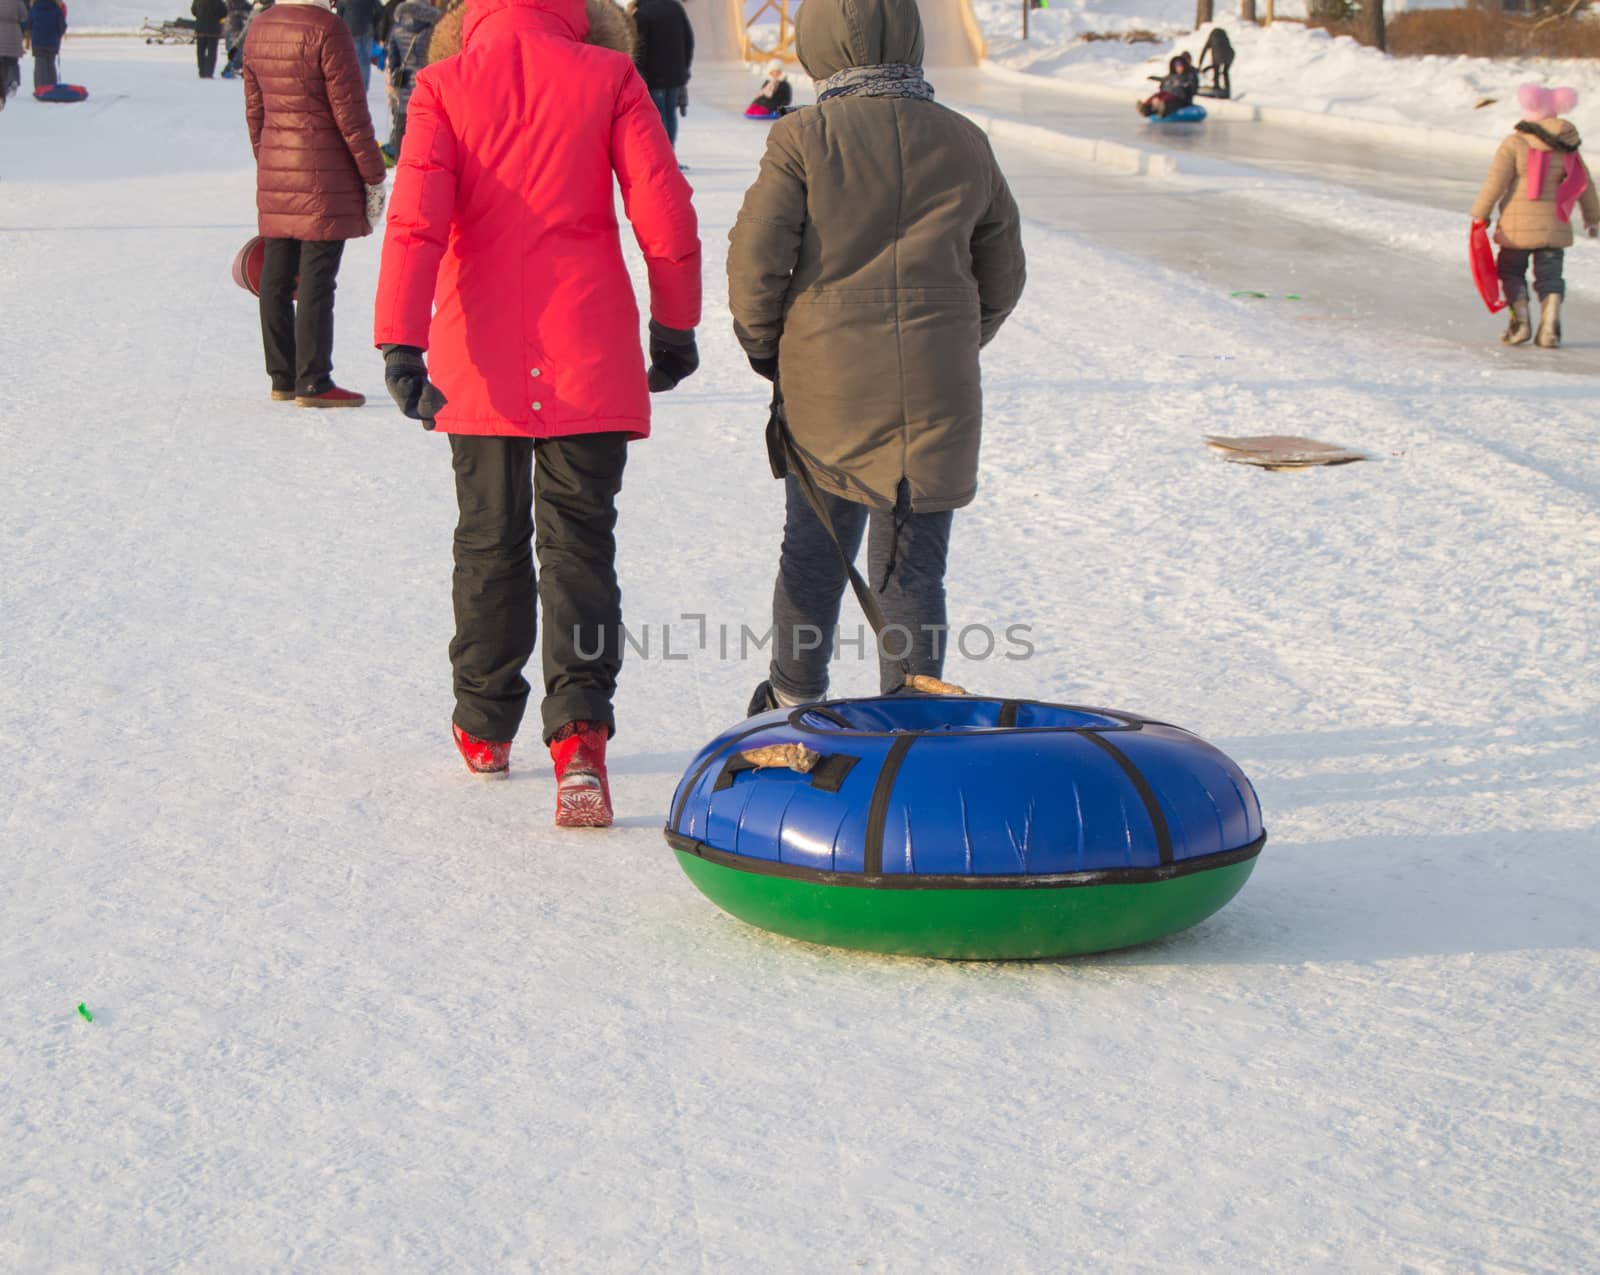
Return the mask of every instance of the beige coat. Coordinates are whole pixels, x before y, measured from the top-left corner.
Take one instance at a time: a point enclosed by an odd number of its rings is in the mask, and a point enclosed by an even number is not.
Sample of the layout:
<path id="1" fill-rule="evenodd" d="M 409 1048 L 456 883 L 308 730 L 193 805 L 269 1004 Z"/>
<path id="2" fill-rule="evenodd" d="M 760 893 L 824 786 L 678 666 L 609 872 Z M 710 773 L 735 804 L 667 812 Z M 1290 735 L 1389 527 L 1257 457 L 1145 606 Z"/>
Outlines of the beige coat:
<path id="1" fill-rule="evenodd" d="M 1503 246 L 1524 250 L 1570 247 L 1575 240 L 1571 220 L 1561 221 L 1556 214 L 1556 193 L 1561 184 L 1565 168 L 1563 152 L 1535 136 L 1516 131 L 1501 143 L 1472 211 L 1472 219 L 1486 222 L 1496 205 L 1501 210 L 1494 240 Z M 1527 196 L 1526 183 L 1529 155 L 1534 151 L 1551 153 L 1540 197 L 1531 201 Z M 1580 143 L 1578 131 L 1569 121 L 1557 118 L 1538 121 L 1540 129 L 1574 148 Z M 1578 209 L 1587 225 L 1600 224 L 1600 198 L 1592 181 L 1580 198 Z"/>
<path id="2" fill-rule="evenodd" d="M 880 510 L 893 507 L 901 479 L 907 480 L 913 509 L 925 513 L 961 507 L 975 496 L 982 417 L 979 354 L 1017 304 L 1025 277 L 1018 211 L 984 134 L 964 118 L 930 101 L 848 95 L 790 114 L 772 126 L 763 163 L 730 235 L 729 286 L 736 336 L 751 357 L 777 356 L 792 434 L 823 489 Z M 797 20 L 798 58 L 817 82 L 849 67 L 921 62 L 924 39 L 915 0 L 806 0 Z"/>

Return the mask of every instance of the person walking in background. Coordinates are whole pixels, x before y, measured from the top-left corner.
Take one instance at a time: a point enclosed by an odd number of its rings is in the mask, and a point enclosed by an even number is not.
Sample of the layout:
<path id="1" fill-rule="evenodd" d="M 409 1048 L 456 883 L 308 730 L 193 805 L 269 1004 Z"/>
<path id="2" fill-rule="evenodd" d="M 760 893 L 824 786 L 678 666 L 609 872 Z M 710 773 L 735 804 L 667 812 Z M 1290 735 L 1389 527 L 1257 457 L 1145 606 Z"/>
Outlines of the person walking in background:
<path id="1" fill-rule="evenodd" d="M 1547 89 L 1528 83 L 1518 90 L 1524 117 L 1498 148 L 1470 216 L 1474 222 L 1484 226 L 1497 207 L 1500 215 L 1493 238 L 1499 245 L 1497 272 L 1510 312 L 1509 325 L 1501 340 L 1508 345 L 1524 345 L 1531 337 L 1540 348 L 1558 348 L 1561 338 L 1560 314 L 1565 293 L 1564 250 L 1575 242 L 1571 214 L 1580 209 L 1590 238 L 1600 233 L 1600 199 L 1580 153 L 1581 139 L 1575 126 L 1563 116 L 1577 105 L 1578 93 L 1572 88 Z M 1537 336 L 1533 332 L 1529 308 L 1527 274 L 1530 261 L 1541 306 Z"/>
<path id="2" fill-rule="evenodd" d="M 459 511 L 454 543 L 453 737 L 470 771 L 503 774 L 531 692 L 522 672 L 536 645 L 536 602 L 544 615 L 542 733 L 555 768 L 557 826 L 607 826 L 613 821 L 605 758 L 624 643 L 613 529 L 629 441 L 650 433 L 650 392 L 672 389 L 699 366 L 694 331 L 701 315 L 700 247 L 691 195 L 626 51 L 632 39 L 624 13 L 606 0 L 469 0 L 460 54 L 422 71 L 409 106 L 378 284 L 374 341 L 385 353 L 387 387 L 404 414 L 449 435 Z M 647 266 L 651 312 L 648 372 L 640 352 L 638 310 L 617 231 L 616 187 Z"/>
<path id="3" fill-rule="evenodd" d="M 823 699 L 847 566 L 868 536 L 868 577 L 885 621 L 879 652 L 881 690 L 893 694 L 913 677 L 941 675 L 945 650 L 945 570 L 953 513 L 976 495 L 982 410 L 979 350 L 994 337 L 1020 298 L 1026 274 L 1018 210 L 984 133 L 959 115 L 935 104 L 921 67 L 925 37 L 915 0 L 806 0 L 797 19 L 797 56 L 816 83 L 818 103 L 774 122 L 761 168 L 730 233 L 729 294 L 736 336 L 757 373 L 775 383 L 773 423 L 787 474 L 785 527 L 773 602 L 773 653 L 768 680 L 757 685 L 749 713 Z"/>
<path id="4" fill-rule="evenodd" d="M 406 127 L 406 114 L 418 72 L 427 66 L 430 37 L 442 11 L 426 0 L 403 0 L 388 15 L 388 35 L 385 42 L 387 79 L 392 98 L 392 117 L 390 138 L 384 150 L 386 160 L 397 162 Z"/>
<path id="5" fill-rule="evenodd" d="M 67 24 L 66 8 L 62 0 L 33 0 L 29 17 L 29 39 L 34 62 L 34 90 L 52 86 L 58 82 L 57 60 Z"/>
<path id="6" fill-rule="evenodd" d="M 351 35 L 324 0 L 281 0 L 250 22 L 243 72 L 248 130 L 257 165 L 258 231 L 266 240 L 260 283 L 260 310 L 265 358 L 273 398 L 315 408 L 356 407 L 365 403 L 362 395 L 337 387 L 332 380 L 335 285 L 345 240 L 368 235 L 382 216 L 385 172 L 358 72 Z"/>
<path id="7" fill-rule="evenodd" d="M 360 80 L 364 94 L 369 89 L 375 21 L 378 9 L 377 0 L 338 0 L 338 12 L 351 33 L 357 56 Z"/>
<path id="8" fill-rule="evenodd" d="M 214 77 L 219 42 L 223 32 L 223 25 L 228 16 L 228 0 L 192 0 L 191 13 L 195 19 L 196 51 L 199 78 L 210 79 Z"/>
<path id="9" fill-rule="evenodd" d="M 671 142 L 675 147 L 679 116 L 687 114 L 689 81 L 694 52 L 694 36 L 692 27 L 681 0 L 638 0 L 633 12 L 637 36 L 636 62 Z"/>
<path id="10" fill-rule="evenodd" d="M 0 0 L 0 110 L 20 86 L 21 78 L 20 62 L 24 52 L 24 39 L 30 24 L 29 6 L 25 0 Z"/>

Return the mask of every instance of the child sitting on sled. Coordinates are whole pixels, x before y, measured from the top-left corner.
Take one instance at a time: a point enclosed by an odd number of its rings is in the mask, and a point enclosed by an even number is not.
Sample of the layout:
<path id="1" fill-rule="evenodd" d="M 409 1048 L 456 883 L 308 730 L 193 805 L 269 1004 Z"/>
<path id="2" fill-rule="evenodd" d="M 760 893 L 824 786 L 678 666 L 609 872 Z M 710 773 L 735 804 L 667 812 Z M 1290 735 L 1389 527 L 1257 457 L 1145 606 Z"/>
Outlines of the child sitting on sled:
<path id="1" fill-rule="evenodd" d="M 1580 209 L 1590 238 L 1600 233 L 1600 200 L 1580 153 L 1581 140 L 1575 126 L 1562 116 L 1576 105 L 1579 94 L 1572 88 L 1547 89 L 1531 84 L 1520 87 L 1517 97 L 1525 113 L 1512 134 L 1501 143 L 1471 214 L 1475 224 L 1487 225 L 1491 212 L 1498 206 L 1499 218 L 1493 239 L 1500 245 L 1496 268 L 1510 311 L 1510 322 L 1501 340 L 1510 346 L 1524 344 L 1532 337 L 1541 348 L 1556 348 L 1561 341 L 1560 312 L 1565 290 L 1563 272 L 1564 249 L 1575 242 L 1571 218 L 1574 207 Z M 1530 259 L 1542 309 L 1536 336 L 1531 329 L 1526 274 Z"/>
<path id="2" fill-rule="evenodd" d="M 1188 52 L 1181 52 L 1170 59 L 1168 75 L 1148 78 L 1159 81 L 1159 91 L 1137 105 L 1139 113 L 1147 118 L 1151 117 L 1166 118 L 1181 109 L 1191 106 L 1199 91 L 1199 75 Z"/>
<path id="3" fill-rule="evenodd" d="M 764 69 L 766 77 L 760 93 L 745 111 L 746 118 L 766 120 L 777 119 L 790 107 L 793 99 L 792 85 L 788 82 L 784 65 L 779 59 L 773 59 L 767 63 Z"/>

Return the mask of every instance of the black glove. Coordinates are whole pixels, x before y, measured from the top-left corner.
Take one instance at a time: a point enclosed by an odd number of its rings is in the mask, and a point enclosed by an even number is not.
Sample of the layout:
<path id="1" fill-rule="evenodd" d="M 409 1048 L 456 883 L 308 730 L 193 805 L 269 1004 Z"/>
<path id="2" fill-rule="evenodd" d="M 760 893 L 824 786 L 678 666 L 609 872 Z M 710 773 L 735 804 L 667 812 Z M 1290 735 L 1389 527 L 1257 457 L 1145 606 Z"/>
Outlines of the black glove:
<path id="1" fill-rule="evenodd" d="M 383 349 L 385 361 L 385 385 L 397 405 L 406 417 L 422 422 L 425 429 L 432 430 L 439 410 L 448 404 L 445 396 L 429 381 L 422 349 L 407 345 L 385 345 Z"/>
<path id="2" fill-rule="evenodd" d="M 680 115 L 686 117 L 689 103 L 687 87 L 683 86 L 677 90 L 676 106 Z"/>
<path id="3" fill-rule="evenodd" d="M 764 357 L 752 355 L 747 355 L 750 366 L 759 375 L 770 382 L 775 383 L 778 375 L 779 361 L 777 355 Z"/>
<path id="4" fill-rule="evenodd" d="M 648 387 L 651 393 L 670 391 L 698 369 L 699 359 L 694 331 L 668 328 L 651 319 L 649 326 L 649 345 L 650 365 L 648 373 Z"/>

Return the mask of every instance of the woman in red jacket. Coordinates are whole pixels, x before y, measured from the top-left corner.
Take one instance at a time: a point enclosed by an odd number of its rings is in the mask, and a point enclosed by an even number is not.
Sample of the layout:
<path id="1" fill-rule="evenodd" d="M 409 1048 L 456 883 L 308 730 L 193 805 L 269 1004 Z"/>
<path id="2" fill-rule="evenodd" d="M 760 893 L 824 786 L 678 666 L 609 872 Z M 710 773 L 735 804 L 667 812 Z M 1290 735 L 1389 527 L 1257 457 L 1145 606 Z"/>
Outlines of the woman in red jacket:
<path id="1" fill-rule="evenodd" d="M 535 645 L 535 590 L 544 614 L 542 726 L 557 773 L 557 825 L 604 826 L 612 820 L 603 753 L 614 726 L 612 700 L 623 653 L 613 531 L 627 443 L 649 434 L 649 391 L 670 389 L 699 365 L 693 333 L 700 316 L 700 250 L 691 198 L 651 100 L 627 54 L 584 42 L 592 31 L 626 33 L 612 0 L 528 0 L 468 0 L 462 52 L 420 72 L 410 104 L 383 252 L 374 340 L 385 352 L 387 385 L 405 414 L 450 435 L 460 515 L 454 542 L 454 737 L 470 770 L 504 774 L 530 690 L 521 672 Z M 649 376 L 640 350 L 638 310 L 622 255 L 614 203 L 614 180 L 648 266 L 651 316 Z M 536 538 L 537 583 L 529 537 Z"/>

